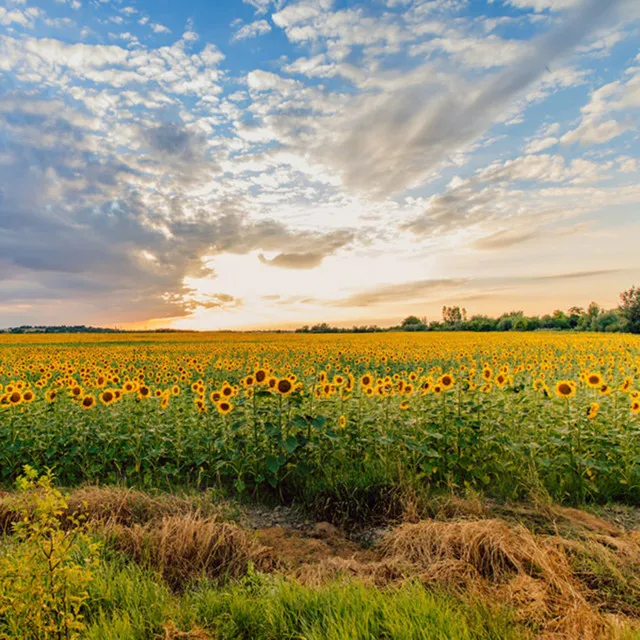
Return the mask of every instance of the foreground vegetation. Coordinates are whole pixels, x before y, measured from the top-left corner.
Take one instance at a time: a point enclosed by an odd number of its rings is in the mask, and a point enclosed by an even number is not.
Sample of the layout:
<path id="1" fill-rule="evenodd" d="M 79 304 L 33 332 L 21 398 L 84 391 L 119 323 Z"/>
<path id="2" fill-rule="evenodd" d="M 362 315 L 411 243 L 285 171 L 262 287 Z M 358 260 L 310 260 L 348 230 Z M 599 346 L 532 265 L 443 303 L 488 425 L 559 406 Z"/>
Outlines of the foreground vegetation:
<path id="1" fill-rule="evenodd" d="M 449 498 L 439 501 L 436 512 L 405 511 L 405 524 L 396 524 L 373 549 L 363 549 L 336 530 L 317 539 L 313 531 L 244 530 L 232 517 L 231 506 L 201 495 L 150 495 L 130 490 L 88 487 L 66 495 L 56 488 L 50 475 L 40 477 L 28 467 L 15 492 L 0 495 L 0 638 L 15 640 L 145 640 L 149 638 L 236 639 L 402 639 L 607 638 L 630 639 L 638 637 L 640 618 L 640 540 L 636 534 L 584 512 L 553 506 L 500 506 L 476 500 Z"/>

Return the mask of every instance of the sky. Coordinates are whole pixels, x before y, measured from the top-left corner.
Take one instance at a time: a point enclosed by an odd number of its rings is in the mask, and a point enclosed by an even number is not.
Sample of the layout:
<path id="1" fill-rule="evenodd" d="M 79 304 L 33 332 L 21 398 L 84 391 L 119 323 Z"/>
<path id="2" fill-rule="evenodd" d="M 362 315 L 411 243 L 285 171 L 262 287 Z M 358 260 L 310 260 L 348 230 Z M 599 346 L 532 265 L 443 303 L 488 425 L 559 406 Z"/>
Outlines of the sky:
<path id="1" fill-rule="evenodd" d="M 409 313 L 438 320 L 443 305 L 460 305 L 473 314 L 497 315 L 511 309 L 540 314 L 596 301 L 606 308 L 618 305 L 618 293 L 640 282 L 640 3 L 635 0 L 129 0 L 0 0 L 0 327 L 28 324 L 87 324 L 112 327 L 209 329 L 288 328 L 325 321 L 336 325 L 396 324 Z"/>

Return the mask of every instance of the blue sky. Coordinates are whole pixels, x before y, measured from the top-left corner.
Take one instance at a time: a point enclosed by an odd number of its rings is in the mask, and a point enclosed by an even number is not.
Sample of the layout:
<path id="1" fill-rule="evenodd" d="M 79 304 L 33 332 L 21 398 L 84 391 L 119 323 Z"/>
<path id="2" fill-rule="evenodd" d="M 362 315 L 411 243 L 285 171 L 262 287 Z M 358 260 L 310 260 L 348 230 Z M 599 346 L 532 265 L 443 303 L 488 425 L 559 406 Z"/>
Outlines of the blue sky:
<path id="1" fill-rule="evenodd" d="M 620 291 L 640 282 L 640 188 L 638 180 L 640 85 L 640 4 L 632 0 L 221 0 L 208 1 L 0 0 L 0 325 L 66 323 L 210 328 L 283 327 L 322 321 L 395 323 L 410 312 L 435 318 L 443 304 L 462 304 L 472 313 L 494 313 L 517 308 L 534 314 L 596 301 L 613 307 Z"/>

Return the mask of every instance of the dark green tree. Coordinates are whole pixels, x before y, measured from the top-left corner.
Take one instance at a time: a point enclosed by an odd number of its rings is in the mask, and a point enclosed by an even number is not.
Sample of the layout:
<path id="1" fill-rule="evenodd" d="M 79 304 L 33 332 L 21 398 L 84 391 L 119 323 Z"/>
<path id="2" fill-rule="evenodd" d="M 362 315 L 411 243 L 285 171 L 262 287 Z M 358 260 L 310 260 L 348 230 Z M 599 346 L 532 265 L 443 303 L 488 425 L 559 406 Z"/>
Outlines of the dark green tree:
<path id="1" fill-rule="evenodd" d="M 620 313 L 626 322 L 626 330 L 632 333 L 640 333 L 640 287 L 634 287 L 620 294 L 621 303 L 620 306 Z"/>

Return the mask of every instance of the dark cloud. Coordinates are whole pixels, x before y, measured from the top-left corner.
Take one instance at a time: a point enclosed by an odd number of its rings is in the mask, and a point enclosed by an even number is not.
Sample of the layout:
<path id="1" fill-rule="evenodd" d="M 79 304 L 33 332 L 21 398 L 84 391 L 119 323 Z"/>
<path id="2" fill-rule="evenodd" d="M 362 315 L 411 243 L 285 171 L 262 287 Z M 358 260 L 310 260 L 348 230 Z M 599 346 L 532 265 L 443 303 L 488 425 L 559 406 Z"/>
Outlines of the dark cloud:
<path id="1" fill-rule="evenodd" d="M 621 269 L 603 269 L 601 270 L 596 270 L 564 273 L 545 276 L 540 276 L 531 278 L 528 280 L 535 281 L 563 280 L 567 279 L 571 280 L 576 279 L 590 278 L 619 273 L 625 271 Z"/>
<path id="2" fill-rule="evenodd" d="M 537 238 L 541 235 L 539 231 L 535 230 L 529 231 L 515 231 L 503 230 L 477 240 L 473 245 L 474 249 L 487 250 L 503 249 L 518 245 L 533 239 Z"/>
<path id="3" fill-rule="evenodd" d="M 287 269 L 312 269 L 318 267 L 326 257 L 332 255 L 338 250 L 345 247 L 355 239 L 355 233 L 343 230 L 322 234 L 299 234 L 293 243 L 301 247 L 305 244 L 314 250 L 300 251 L 292 251 L 280 253 L 271 259 L 267 259 L 264 255 L 260 254 L 259 259 L 264 264 Z"/>
<path id="4" fill-rule="evenodd" d="M 230 308 L 242 302 L 225 293 L 206 297 L 193 292 L 184 283 L 185 277 L 214 277 L 201 258 L 224 253 L 244 254 L 256 250 L 287 255 L 330 254 L 349 243 L 355 235 L 351 231 L 323 232 L 295 231 L 275 219 L 252 219 L 241 199 L 192 196 L 191 186 L 209 185 L 215 177 L 216 164 L 210 157 L 202 138 L 175 124 L 148 128 L 141 137 L 149 150 L 143 156 L 105 146 L 77 112 L 47 108 L 45 101 L 24 96 L 8 109 L 0 109 L 0 151 L 12 161 L 2 165 L 0 184 L 0 306 L 32 306 L 45 316 L 24 318 L 28 322 L 105 322 L 128 322 L 189 314 L 195 307 Z"/>
<path id="5" fill-rule="evenodd" d="M 468 280 L 462 279 L 429 279 L 396 284 L 383 285 L 351 295 L 334 303 L 334 306 L 343 307 L 366 307 L 380 304 L 403 303 L 422 298 L 432 293 L 457 288 L 465 284 Z"/>
<path id="6" fill-rule="evenodd" d="M 271 259 L 267 259 L 262 253 L 259 256 L 260 261 L 265 264 L 287 269 L 312 269 L 318 267 L 322 262 L 325 256 L 321 253 L 281 253 Z"/>
<path id="7" fill-rule="evenodd" d="M 167 123 L 159 126 L 143 129 L 142 134 L 143 139 L 150 145 L 151 151 L 159 155 L 166 160 L 172 160 L 176 159 L 186 163 L 191 163 L 204 160 L 206 153 L 206 139 L 204 135 L 189 131 L 183 126 L 173 123 Z"/>

